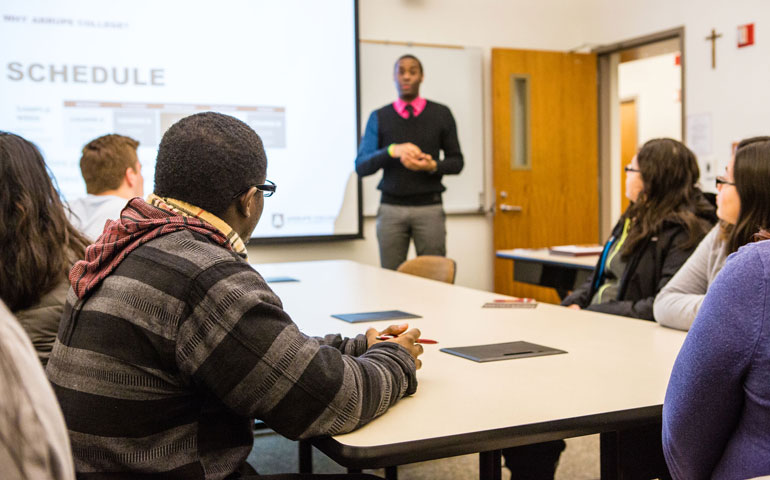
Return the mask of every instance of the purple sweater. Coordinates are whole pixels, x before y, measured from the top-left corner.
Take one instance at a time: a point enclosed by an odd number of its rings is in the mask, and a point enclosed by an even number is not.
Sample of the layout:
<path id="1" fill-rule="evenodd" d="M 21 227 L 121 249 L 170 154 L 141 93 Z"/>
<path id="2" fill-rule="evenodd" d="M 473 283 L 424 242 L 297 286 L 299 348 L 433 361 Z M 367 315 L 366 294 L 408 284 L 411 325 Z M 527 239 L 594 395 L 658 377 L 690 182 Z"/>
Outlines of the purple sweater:
<path id="1" fill-rule="evenodd" d="M 770 240 L 746 245 L 729 257 L 724 268 L 712 284 L 674 365 L 663 407 L 663 448 L 671 474 L 676 479 L 700 479 L 704 478 L 743 479 L 770 474 Z"/>

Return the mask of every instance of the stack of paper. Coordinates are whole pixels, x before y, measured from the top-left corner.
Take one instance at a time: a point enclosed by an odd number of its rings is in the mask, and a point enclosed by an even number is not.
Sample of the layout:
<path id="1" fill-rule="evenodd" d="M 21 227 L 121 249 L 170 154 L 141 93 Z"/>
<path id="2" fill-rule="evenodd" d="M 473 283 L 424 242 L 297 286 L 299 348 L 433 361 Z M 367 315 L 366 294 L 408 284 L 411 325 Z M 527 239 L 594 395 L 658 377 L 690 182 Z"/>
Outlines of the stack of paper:
<path id="1" fill-rule="evenodd" d="M 566 245 L 562 246 L 556 246 L 548 248 L 551 254 L 576 256 L 597 255 L 601 254 L 603 247 L 600 245 Z"/>

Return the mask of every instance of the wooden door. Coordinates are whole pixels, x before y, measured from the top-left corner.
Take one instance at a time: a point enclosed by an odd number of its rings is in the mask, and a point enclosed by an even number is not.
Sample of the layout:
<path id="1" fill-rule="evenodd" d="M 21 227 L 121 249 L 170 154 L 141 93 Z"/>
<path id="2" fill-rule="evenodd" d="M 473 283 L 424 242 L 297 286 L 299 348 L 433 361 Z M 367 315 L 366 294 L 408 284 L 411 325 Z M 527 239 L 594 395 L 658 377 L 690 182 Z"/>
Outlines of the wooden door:
<path id="1" fill-rule="evenodd" d="M 597 65 L 595 55 L 557 52 L 492 49 L 493 130 L 493 181 L 496 197 L 494 224 L 495 249 L 538 248 L 561 244 L 598 243 Z M 539 301 L 557 303 L 559 299 L 552 289 L 532 286 L 513 281 L 513 263 L 509 260 L 495 259 L 495 290 L 501 293 L 535 298 Z M 521 95 L 515 79 L 525 79 L 529 109 L 528 128 L 524 128 L 521 112 L 517 112 L 517 100 Z M 529 166 L 517 165 L 512 156 L 522 152 L 529 152 Z M 529 140 L 525 149 L 520 143 L 523 137 Z M 524 130 L 513 130 L 517 122 Z"/>
<path id="2" fill-rule="evenodd" d="M 621 212 L 625 211 L 629 204 L 629 200 L 625 197 L 625 186 L 626 174 L 624 167 L 631 164 L 631 160 L 637 152 L 639 146 L 638 143 L 637 108 L 635 99 L 621 101 L 620 108 L 621 148 L 621 163 L 620 167 L 621 177 L 620 186 Z"/>

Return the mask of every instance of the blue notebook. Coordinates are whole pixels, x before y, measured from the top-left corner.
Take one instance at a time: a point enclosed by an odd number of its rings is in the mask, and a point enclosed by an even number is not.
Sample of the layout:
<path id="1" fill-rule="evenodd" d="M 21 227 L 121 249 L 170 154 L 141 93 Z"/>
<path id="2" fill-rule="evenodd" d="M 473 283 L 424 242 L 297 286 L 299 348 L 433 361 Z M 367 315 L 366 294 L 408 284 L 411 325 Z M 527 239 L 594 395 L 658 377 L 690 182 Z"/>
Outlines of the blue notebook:
<path id="1" fill-rule="evenodd" d="M 274 276 L 272 277 L 264 277 L 265 281 L 268 283 L 293 282 L 298 282 L 299 280 L 295 278 L 286 276 Z"/>
<path id="2" fill-rule="evenodd" d="M 331 315 L 332 317 L 340 319 L 350 323 L 355 323 L 371 321 L 376 321 L 402 319 L 421 318 L 421 316 L 398 310 L 390 310 L 386 311 L 380 311 L 356 313 Z"/>

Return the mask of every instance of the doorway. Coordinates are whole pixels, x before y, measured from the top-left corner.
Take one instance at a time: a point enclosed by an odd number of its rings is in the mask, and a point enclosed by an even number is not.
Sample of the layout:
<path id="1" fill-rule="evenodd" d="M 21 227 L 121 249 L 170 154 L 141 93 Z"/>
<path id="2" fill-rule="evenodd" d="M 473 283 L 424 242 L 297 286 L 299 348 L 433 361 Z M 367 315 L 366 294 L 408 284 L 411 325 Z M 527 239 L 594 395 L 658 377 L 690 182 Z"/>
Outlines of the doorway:
<path id="1" fill-rule="evenodd" d="M 637 99 L 636 97 L 620 101 L 620 146 L 621 150 L 619 170 L 621 175 L 619 184 L 621 188 L 625 185 L 626 177 L 625 166 L 630 164 L 639 146 L 639 139 Z M 623 212 L 628 206 L 630 202 L 622 193 L 620 196 L 620 211 Z"/>
<path id="2" fill-rule="evenodd" d="M 624 170 L 642 142 L 652 138 L 662 137 L 684 138 L 683 106 L 684 94 L 682 43 L 685 30 L 681 28 L 601 48 L 589 54 L 502 49 L 492 50 L 493 146 L 493 173 L 496 209 L 494 223 L 495 250 L 518 248 L 541 248 L 556 245 L 601 242 L 609 236 L 612 226 L 623 211 Z M 521 297 L 533 297 L 542 302 L 558 303 L 559 299 L 551 289 L 526 285 L 512 280 L 513 266 L 511 260 L 495 260 L 495 291 Z M 672 81 L 661 86 L 655 81 L 664 77 Z M 624 121 L 621 127 L 621 102 Z"/>
<path id="3" fill-rule="evenodd" d="M 629 164 L 639 147 L 650 139 L 665 137 L 681 140 L 685 138 L 684 105 L 685 95 L 683 42 L 684 38 L 684 28 L 678 28 L 596 49 L 598 66 L 599 88 L 599 222 L 601 239 L 607 238 L 614 224 L 628 205 L 624 195 L 625 175 L 623 167 Z"/>

